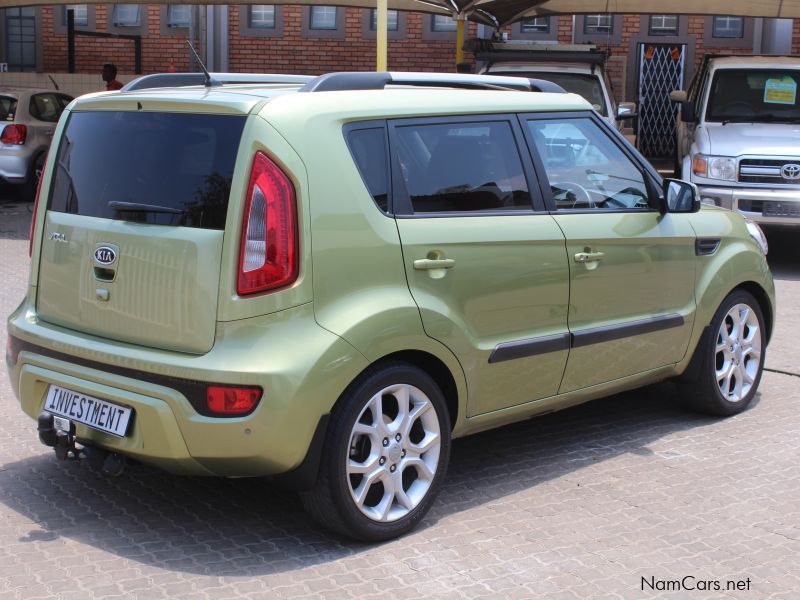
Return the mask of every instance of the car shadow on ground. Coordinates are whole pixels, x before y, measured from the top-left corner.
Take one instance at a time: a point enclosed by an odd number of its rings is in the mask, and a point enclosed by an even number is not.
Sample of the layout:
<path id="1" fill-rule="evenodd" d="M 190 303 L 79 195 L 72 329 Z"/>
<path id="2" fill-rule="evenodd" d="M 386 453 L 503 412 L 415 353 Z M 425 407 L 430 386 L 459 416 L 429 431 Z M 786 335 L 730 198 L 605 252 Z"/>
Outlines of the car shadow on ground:
<path id="1" fill-rule="evenodd" d="M 46 543 L 64 538 L 153 567 L 214 576 L 254 576 L 290 571 L 359 553 L 371 546 L 336 537 L 317 527 L 304 512 L 295 493 L 279 489 L 268 480 L 176 477 L 142 465 L 131 466 L 120 478 L 104 478 L 75 461 L 61 463 L 48 453 L 5 465 L 0 472 L 0 501 L 35 524 L 18 541 Z M 455 441 L 448 475 L 436 504 L 415 534 L 431 541 L 437 537 L 436 521 L 566 476 L 575 476 L 585 467 L 628 453 L 653 457 L 648 445 L 668 435 L 710 424 L 717 420 L 684 411 L 676 401 L 676 387 L 663 383 Z M 29 430 L 19 435 L 37 435 L 33 422 Z"/>

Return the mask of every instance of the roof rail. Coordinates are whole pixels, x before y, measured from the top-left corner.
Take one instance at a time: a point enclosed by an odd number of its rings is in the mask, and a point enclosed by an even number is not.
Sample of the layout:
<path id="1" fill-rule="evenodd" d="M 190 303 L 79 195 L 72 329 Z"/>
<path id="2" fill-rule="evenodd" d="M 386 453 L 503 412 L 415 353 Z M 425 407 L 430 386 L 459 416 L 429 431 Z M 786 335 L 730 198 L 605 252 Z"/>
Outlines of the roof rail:
<path id="1" fill-rule="evenodd" d="M 477 60 L 493 63 L 500 62 L 530 61 L 543 62 L 573 62 L 597 65 L 605 63 L 611 55 L 610 50 L 600 49 L 592 44 L 550 44 L 532 43 L 526 40 L 501 42 L 478 38 L 471 38 L 465 44 L 464 49 L 474 54 Z"/>
<path id="2" fill-rule="evenodd" d="M 160 73 L 142 76 L 132 81 L 121 88 L 121 92 L 149 89 L 175 87 L 198 86 L 204 85 L 206 78 L 203 72 L 190 72 L 188 73 Z M 314 76 L 278 74 L 246 73 L 210 73 L 213 79 L 223 84 L 304 84 L 313 80 Z"/>
<path id="3" fill-rule="evenodd" d="M 335 72 L 320 76 L 305 84 L 299 91 L 308 92 L 369 90 L 380 90 L 389 85 L 428 87 L 445 87 L 465 89 L 483 89 L 529 91 L 555 93 L 566 93 L 563 88 L 549 81 L 520 77 L 464 74 L 400 72 Z"/>

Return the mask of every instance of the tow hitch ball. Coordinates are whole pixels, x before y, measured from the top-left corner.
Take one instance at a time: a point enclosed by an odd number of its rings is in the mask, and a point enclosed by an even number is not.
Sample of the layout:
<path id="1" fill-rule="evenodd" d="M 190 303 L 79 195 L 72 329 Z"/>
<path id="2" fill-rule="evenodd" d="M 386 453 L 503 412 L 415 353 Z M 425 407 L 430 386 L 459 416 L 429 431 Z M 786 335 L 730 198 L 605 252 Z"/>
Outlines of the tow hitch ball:
<path id="1" fill-rule="evenodd" d="M 38 425 L 37 427 L 40 441 L 45 445 L 54 448 L 56 456 L 59 460 L 64 460 L 68 458 L 78 458 L 79 452 L 75 445 L 74 432 L 74 425 L 70 425 L 69 431 L 55 428 L 54 423 L 54 416 L 47 412 L 42 412 L 38 418 Z"/>
<path id="2" fill-rule="evenodd" d="M 75 425 L 63 418 L 57 428 L 54 415 L 46 411 L 39 414 L 37 427 L 40 441 L 46 446 L 54 448 L 56 456 L 59 460 L 74 459 L 82 459 L 92 468 L 106 475 L 114 477 L 121 475 L 126 466 L 126 459 L 124 455 L 90 446 L 84 446 L 78 450 L 75 444 Z"/>

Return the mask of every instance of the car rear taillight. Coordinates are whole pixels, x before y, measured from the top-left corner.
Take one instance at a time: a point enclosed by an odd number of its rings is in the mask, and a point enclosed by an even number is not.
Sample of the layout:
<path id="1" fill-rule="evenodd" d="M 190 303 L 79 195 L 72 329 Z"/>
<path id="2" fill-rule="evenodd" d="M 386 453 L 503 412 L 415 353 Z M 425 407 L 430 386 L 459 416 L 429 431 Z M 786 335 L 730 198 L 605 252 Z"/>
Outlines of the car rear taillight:
<path id="1" fill-rule="evenodd" d="M 270 291 L 290 285 L 298 278 L 298 251 L 297 214 L 294 187 L 282 170 L 263 154 L 259 152 L 254 157 L 245 207 L 240 250 L 237 289 L 238 295 L 246 295 Z"/>
<path id="2" fill-rule="evenodd" d="M 25 144 L 27 133 L 27 126 L 23 125 L 14 124 L 6 126 L 0 138 L 0 143 L 8 144 L 21 145 Z"/>
<path id="3" fill-rule="evenodd" d="M 250 413 L 254 410 L 261 398 L 262 394 L 262 389 L 257 387 L 251 388 L 247 387 L 227 386 L 209 386 L 207 389 L 207 405 L 210 412 L 216 414 L 223 416 L 232 416 L 245 415 Z"/>
<path id="4" fill-rule="evenodd" d="M 32 257 L 33 243 L 36 226 L 36 216 L 41 192 L 42 182 L 47 163 L 47 155 L 45 155 L 37 186 L 29 235 L 29 257 Z"/>

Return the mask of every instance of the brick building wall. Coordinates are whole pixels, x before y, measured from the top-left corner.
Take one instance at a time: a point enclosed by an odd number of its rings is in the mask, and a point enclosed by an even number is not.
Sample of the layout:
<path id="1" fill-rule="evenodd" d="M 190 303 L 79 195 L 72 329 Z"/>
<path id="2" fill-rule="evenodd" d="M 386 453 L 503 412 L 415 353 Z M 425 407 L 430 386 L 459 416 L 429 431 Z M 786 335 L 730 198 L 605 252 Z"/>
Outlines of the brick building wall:
<path id="1" fill-rule="evenodd" d="M 800 19 L 795 19 L 793 23 L 792 49 L 792 54 L 800 54 Z"/>

